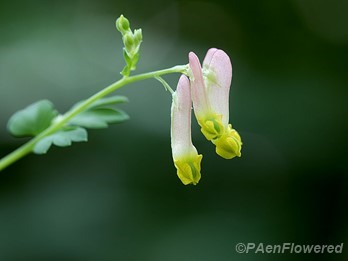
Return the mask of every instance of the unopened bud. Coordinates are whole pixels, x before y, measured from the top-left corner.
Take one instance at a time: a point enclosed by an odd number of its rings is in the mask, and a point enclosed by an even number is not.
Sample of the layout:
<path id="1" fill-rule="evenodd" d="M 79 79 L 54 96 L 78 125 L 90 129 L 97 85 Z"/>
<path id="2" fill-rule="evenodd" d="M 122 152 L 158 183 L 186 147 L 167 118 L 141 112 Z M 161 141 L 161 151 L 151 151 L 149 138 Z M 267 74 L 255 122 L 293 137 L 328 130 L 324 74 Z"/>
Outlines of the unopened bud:
<path id="1" fill-rule="evenodd" d="M 135 44 L 134 39 L 132 33 L 128 33 L 124 35 L 123 38 L 124 45 L 128 53 L 131 53 L 135 46 L 133 45 Z"/>
<path id="2" fill-rule="evenodd" d="M 134 32 L 134 40 L 136 45 L 139 46 L 142 41 L 142 30 L 140 29 L 135 29 Z"/>
<path id="3" fill-rule="evenodd" d="M 116 20 L 116 26 L 117 30 L 121 32 L 122 36 L 123 35 L 130 31 L 130 25 L 128 19 L 126 18 L 122 15 Z"/>

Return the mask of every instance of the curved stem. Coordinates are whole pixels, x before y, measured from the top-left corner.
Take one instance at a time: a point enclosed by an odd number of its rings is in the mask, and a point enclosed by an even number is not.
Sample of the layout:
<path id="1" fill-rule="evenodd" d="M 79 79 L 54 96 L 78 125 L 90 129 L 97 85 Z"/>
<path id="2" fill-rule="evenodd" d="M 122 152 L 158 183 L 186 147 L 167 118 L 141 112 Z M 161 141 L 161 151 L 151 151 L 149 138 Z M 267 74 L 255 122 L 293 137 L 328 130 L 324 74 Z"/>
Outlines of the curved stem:
<path id="1" fill-rule="evenodd" d="M 91 104 L 113 92 L 122 87 L 128 84 L 147 79 L 154 78 L 158 77 L 162 75 L 174 73 L 185 73 L 187 69 L 187 65 L 181 65 L 179 66 L 175 66 L 171 68 L 160 70 L 142 74 L 127 77 L 123 77 L 123 78 L 115 82 L 98 92 L 69 111 L 57 120 L 53 122 L 51 126 L 46 129 L 38 135 L 17 149 L 0 160 L 0 171 L 4 169 L 15 162 L 33 151 L 35 144 L 43 138 L 55 132 L 60 129 L 73 118 L 80 113 L 87 109 Z"/>

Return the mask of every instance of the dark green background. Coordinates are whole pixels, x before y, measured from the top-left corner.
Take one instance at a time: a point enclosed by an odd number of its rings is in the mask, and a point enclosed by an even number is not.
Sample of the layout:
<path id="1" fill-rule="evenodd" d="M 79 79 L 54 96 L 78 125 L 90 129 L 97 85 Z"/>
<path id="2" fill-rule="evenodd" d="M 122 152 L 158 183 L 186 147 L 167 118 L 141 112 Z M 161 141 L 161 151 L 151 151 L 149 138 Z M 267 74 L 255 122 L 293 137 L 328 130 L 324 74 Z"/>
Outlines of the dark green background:
<path id="1" fill-rule="evenodd" d="M 187 63 L 188 51 L 195 51 L 202 60 L 209 47 L 219 47 L 229 54 L 233 63 L 233 80 L 230 98 L 230 121 L 241 134 L 243 142 L 242 159 L 224 160 L 215 154 L 213 145 L 204 139 L 193 120 L 193 142 L 203 157 L 201 182 L 196 186 L 183 186 L 177 177 L 170 152 L 170 96 L 157 81 L 150 80 L 128 86 L 118 92 L 129 97 L 130 103 L 121 107 L 131 115 L 131 121 L 107 129 L 89 132 L 89 142 L 76 144 L 69 148 L 54 148 L 45 156 L 30 155 L 0 173 L 0 261 L 43 260 L 105 261 L 114 260 L 185 261 L 230 260 L 347 260 L 348 237 L 347 220 L 347 116 L 348 1 L 285 0 L 251 1 L 114 1 L 0 1 L 0 156 L 6 155 L 25 141 L 12 138 L 6 131 L 7 120 L 16 111 L 40 99 L 49 98 L 62 113 L 78 100 L 85 98 L 118 79 L 123 66 L 120 35 L 115 29 L 114 21 L 122 13 L 131 20 L 132 28 L 142 28 L 144 40 L 137 72 L 145 72 Z M 343 254 L 317 255 L 236 254 L 235 245 L 240 242 L 275 244 L 291 242 L 298 244 L 333 244 L 346 243 Z M 172 75 L 166 78 L 173 88 L 179 76 Z"/>

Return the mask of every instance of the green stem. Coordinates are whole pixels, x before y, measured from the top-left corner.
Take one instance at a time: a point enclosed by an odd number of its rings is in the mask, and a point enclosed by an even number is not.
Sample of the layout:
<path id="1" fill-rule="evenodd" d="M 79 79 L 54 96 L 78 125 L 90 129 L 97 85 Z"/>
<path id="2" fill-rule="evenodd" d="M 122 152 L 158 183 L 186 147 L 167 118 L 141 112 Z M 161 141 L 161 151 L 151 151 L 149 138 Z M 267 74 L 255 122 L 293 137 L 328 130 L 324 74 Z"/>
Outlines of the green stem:
<path id="1" fill-rule="evenodd" d="M 66 124 L 73 118 L 80 113 L 87 109 L 91 104 L 113 92 L 122 87 L 128 84 L 147 79 L 154 78 L 158 77 L 162 75 L 174 73 L 185 73 L 187 69 L 187 65 L 182 65 L 178 66 L 175 66 L 171 68 L 156 71 L 132 76 L 124 77 L 108 86 L 95 94 L 75 107 L 59 118 L 59 120 L 53 122 L 52 125 L 35 137 L 17 149 L 0 160 L 0 172 L 4 169 L 15 162 L 33 151 L 35 144 L 43 138 L 54 133 L 60 129 Z"/>

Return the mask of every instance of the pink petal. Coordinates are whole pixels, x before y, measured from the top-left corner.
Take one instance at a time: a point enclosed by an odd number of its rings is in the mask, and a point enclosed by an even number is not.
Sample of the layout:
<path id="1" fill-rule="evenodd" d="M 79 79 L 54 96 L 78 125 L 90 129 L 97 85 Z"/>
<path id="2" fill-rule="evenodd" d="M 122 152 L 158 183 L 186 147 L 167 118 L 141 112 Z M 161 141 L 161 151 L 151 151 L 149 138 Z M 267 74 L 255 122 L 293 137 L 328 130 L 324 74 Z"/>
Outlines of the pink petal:
<path id="1" fill-rule="evenodd" d="M 208 64 L 210 64 L 211 61 L 215 52 L 219 50 L 215 48 L 210 48 L 207 53 L 204 59 L 203 64 L 203 65 Z"/>
<path id="2" fill-rule="evenodd" d="M 191 69 L 193 78 L 191 77 L 190 76 L 191 84 L 191 92 L 194 110 L 196 117 L 196 118 L 200 118 L 201 115 L 204 115 L 205 112 L 209 110 L 210 107 L 203 78 L 202 69 L 201 65 L 198 58 L 195 53 L 191 52 L 189 54 L 189 65 Z"/>
<path id="3" fill-rule="evenodd" d="M 191 138 L 191 109 L 192 105 L 189 79 L 184 75 L 182 75 L 179 80 L 176 90 L 173 97 L 172 109 L 171 136 L 171 143 L 173 154 L 174 160 L 179 155 L 186 154 L 194 151 L 197 153 L 196 149 L 193 146 Z"/>
<path id="4" fill-rule="evenodd" d="M 224 51 L 215 49 L 210 49 L 207 54 L 205 58 L 204 68 L 210 70 L 214 73 L 215 78 L 216 82 L 211 82 L 208 88 L 208 93 L 211 106 L 212 110 L 219 114 L 223 115 L 222 121 L 226 128 L 229 120 L 229 92 L 232 79 L 232 65 L 229 57 Z"/>

